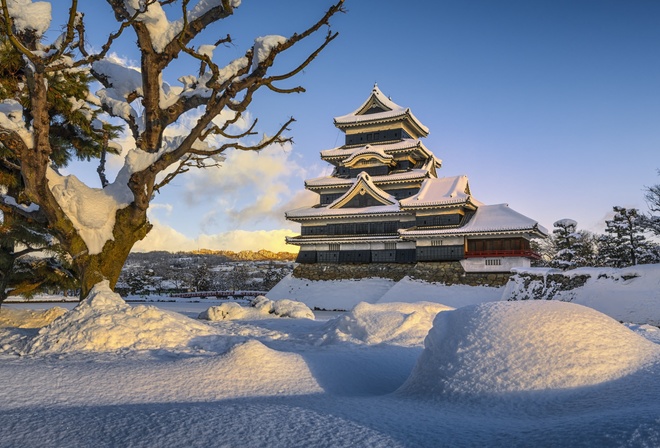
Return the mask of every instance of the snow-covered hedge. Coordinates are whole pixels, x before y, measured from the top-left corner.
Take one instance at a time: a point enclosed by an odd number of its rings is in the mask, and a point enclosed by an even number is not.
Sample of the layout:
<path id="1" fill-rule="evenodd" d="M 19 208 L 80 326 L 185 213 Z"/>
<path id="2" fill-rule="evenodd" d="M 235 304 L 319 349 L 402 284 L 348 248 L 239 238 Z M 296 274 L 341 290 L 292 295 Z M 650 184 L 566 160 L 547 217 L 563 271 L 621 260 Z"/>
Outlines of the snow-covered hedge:
<path id="1" fill-rule="evenodd" d="M 544 268 L 533 268 L 517 269 L 504 290 L 501 300 L 552 300 L 569 301 L 593 308 L 619 321 L 660 326 L 660 264 L 648 264 L 619 269 L 611 268 L 580 268 L 566 271 Z"/>

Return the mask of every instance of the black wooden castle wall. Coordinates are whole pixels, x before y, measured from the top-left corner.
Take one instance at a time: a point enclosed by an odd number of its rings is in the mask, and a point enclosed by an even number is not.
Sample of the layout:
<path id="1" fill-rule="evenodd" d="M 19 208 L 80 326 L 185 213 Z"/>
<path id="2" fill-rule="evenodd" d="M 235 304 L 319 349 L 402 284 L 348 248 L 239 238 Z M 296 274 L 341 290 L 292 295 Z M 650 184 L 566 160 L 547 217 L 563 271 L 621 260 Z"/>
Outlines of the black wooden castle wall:
<path id="1" fill-rule="evenodd" d="M 301 263 L 367 263 L 376 262 L 405 263 L 414 263 L 418 261 L 457 261 L 464 258 L 464 249 L 462 245 L 455 246 L 419 247 L 415 249 L 369 250 L 353 250 L 325 251 L 301 250 L 297 257 L 296 262 Z"/>

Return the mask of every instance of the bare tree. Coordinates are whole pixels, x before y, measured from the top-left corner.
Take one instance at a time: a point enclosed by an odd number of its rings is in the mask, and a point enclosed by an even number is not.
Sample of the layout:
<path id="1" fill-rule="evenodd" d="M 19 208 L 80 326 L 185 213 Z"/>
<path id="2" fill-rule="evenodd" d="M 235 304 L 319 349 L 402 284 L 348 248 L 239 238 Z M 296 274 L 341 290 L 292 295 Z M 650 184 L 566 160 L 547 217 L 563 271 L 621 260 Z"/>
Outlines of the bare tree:
<path id="1" fill-rule="evenodd" d="M 67 23 L 60 37 L 50 44 L 42 43 L 43 34 L 50 24 L 30 17 L 11 0 L 1 0 L 3 28 L 9 42 L 28 62 L 25 74 L 28 104 L 6 99 L 0 105 L 0 141 L 19 162 L 27 197 L 39 210 L 21 208 L 20 212 L 45 220 L 73 260 L 73 265 L 81 280 L 81 297 L 85 296 L 96 283 L 107 279 L 114 288 L 124 262 L 135 242 L 145 237 L 152 227 L 147 218 L 147 209 L 154 194 L 177 176 L 193 168 L 217 167 L 222 153 L 230 149 L 250 151 L 260 150 L 272 144 L 290 141 L 284 134 L 293 118 L 254 145 L 245 143 L 245 138 L 255 134 L 256 119 L 243 133 L 231 134 L 231 126 L 242 118 L 257 91 L 263 87 L 279 93 L 304 92 L 303 87 L 283 88 L 278 83 L 291 78 L 308 66 L 337 35 L 328 29 L 314 49 L 304 54 L 294 67 L 281 73 L 271 73 L 274 62 L 279 55 L 328 26 L 332 16 L 343 9 L 343 0 L 338 0 L 310 27 L 288 37 L 270 36 L 257 38 L 243 56 L 222 67 L 213 61 L 213 47 L 232 41 L 229 35 L 210 45 L 195 46 L 192 42 L 210 25 L 234 14 L 239 0 L 201 0 L 192 6 L 190 0 L 107 0 L 117 21 L 116 31 L 109 35 L 98 53 L 89 53 L 85 44 L 85 23 L 76 0 L 71 0 Z M 137 147 L 127 153 L 123 167 L 113 182 L 100 189 L 90 188 L 72 176 L 63 177 L 52 167 L 51 125 L 48 114 L 48 79 L 54 75 L 71 73 L 77 70 L 87 70 L 104 86 L 92 100 L 110 116 L 123 120 Z M 116 40 L 130 29 L 135 34 L 140 55 L 140 70 L 132 70 L 105 58 Z M 183 89 L 171 89 L 163 80 L 163 72 L 178 56 L 187 56 L 200 65 L 197 75 L 181 77 Z M 185 114 L 197 110 L 201 114 L 186 137 L 167 138 L 165 130 Z M 167 20 L 163 5 L 180 5 L 180 18 L 173 22 Z M 218 123 L 220 113 L 230 118 Z"/>

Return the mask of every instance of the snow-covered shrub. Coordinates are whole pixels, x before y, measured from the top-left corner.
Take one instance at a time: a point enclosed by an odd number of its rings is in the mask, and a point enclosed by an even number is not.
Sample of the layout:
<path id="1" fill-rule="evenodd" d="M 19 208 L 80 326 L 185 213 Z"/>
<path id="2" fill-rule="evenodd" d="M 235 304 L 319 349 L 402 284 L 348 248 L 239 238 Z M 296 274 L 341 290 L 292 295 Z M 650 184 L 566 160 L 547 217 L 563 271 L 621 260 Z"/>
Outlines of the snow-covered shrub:
<path id="1" fill-rule="evenodd" d="M 460 308 L 437 316 L 425 342 L 425 348 L 408 380 L 400 389 L 401 393 L 437 397 L 450 395 L 480 397 L 497 395 L 500 399 L 504 393 L 568 389 L 595 385 L 618 379 L 635 372 L 650 362 L 660 360 L 660 347 L 633 332 L 613 319 L 592 309 L 571 303 L 552 301 L 527 301 L 523 302 L 494 302 Z"/>
<path id="2" fill-rule="evenodd" d="M 352 311 L 328 322 L 322 342 L 345 341 L 373 344 L 385 343 L 408 346 L 415 345 L 421 345 L 429 330 L 432 326 L 433 320 L 439 312 L 454 309 L 443 305 L 429 302 L 407 303 L 398 302 L 379 304 L 370 304 L 363 302 L 357 305 Z"/>
<path id="3" fill-rule="evenodd" d="M 199 315 L 199 319 L 204 319 L 213 321 L 226 320 L 244 320 L 283 317 L 305 319 L 316 319 L 311 309 L 301 302 L 285 299 L 273 301 L 264 296 L 258 296 L 252 300 L 249 307 L 244 307 L 236 303 L 231 302 L 211 307 Z"/>
<path id="4" fill-rule="evenodd" d="M 262 295 L 260 295 L 251 300 L 250 305 L 252 307 L 267 314 L 272 312 L 272 307 L 273 301 Z"/>
<path id="5" fill-rule="evenodd" d="M 303 319 L 315 319 L 313 311 L 302 302 L 286 299 L 282 299 L 280 300 L 272 301 L 272 313 L 281 317 L 285 317 Z"/>
<path id="6" fill-rule="evenodd" d="M 253 309 L 243 307 L 237 303 L 233 302 L 229 302 L 216 306 L 211 306 L 206 310 L 199 314 L 198 318 L 212 321 L 248 319 L 257 317 L 262 314 Z"/>

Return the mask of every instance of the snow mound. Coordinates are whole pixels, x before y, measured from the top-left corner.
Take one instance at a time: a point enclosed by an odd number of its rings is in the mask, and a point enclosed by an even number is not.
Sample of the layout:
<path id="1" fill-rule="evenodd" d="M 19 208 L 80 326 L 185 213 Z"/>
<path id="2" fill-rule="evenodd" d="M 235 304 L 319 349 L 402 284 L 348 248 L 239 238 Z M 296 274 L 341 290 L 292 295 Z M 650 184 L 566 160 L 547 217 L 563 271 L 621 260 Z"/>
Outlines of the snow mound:
<path id="1" fill-rule="evenodd" d="M 5 307 L 5 308 L 0 309 L 0 328 L 12 327 L 19 328 L 40 328 L 51 323 L 57 318 L 67 313 L 67 310 L 61 307 L 55 307 L 44 310 L 28 310 L 10 309 Z"/>
<path id="2" fill-rule="evenodd" d="M 400 392 L 434 397 L 445 394 L 483 396 L 514 392 L 566 389 L 595 385 L 620 378 L 633 373 L 649 363 L 660 358 L 660 348 L 602 313 L 579 305 L 564 302 L 545 301 L 541 302 L 495 302 L 465 307 L 438 315 L 425 341 L 425 348 L 407 382 L 400 388 Z"/>
<path id="3" fill-rule="evenodd" d="M 264 296 L 258 296 L 250 302 L 250 307 L 244 307 L 234 302 L 223 303 L 217 306 L 212 306 L 198 315 L 199 319 L 204 319 L 212 321 L 229 320 L 244 320 L 283 317 L 303 319 L 316 319 L 311 309 L 301 302 L 285 299 L 273 301 Z"/>
<path id="4" fill-rule="evenodd" d="M 379 344 L 384 343 L 407 346 L 421 345 L 433 324 L 433 320 L 439 312 L 454 309 L 443 305 L 429 302 L 407 303 L 393 302 L 395 303 L 373 304 L 361 302 L 352 311 L 327 323 L 323 342 L 344 341 L 372 344 Z"/>
<path id="5" fill-rule="evenodd" d="M 215 330 L 211 327 L 176 313 L 172 313 L 150 306 L 141 305 L 133 307 L 125 303 L 120 296 L 111 290 L 107 281 L 103 281 L 94 287 L 87 298 L 72 310 L 39 331 L 36 337 L 29 342 L 25 350 L 25 354 L 49 354 L 82 351 L 104 352 L 125 349 L 144 350 L 181 347 L 187 346 L 192 338 L 216 334 Z"/>
<path id="6" fill-rule="evenodd" d="M 214 371 L 214 376 L 223 378 L 231 389 L 256 396 L 261 396 L 285 394 L 303 394 L 323 392 L 302 356 L 298 353 L 282 352 L 270 348 L 256 340 L 249 340 L 244 343 L 235 346 L 226 353 Z"/>

